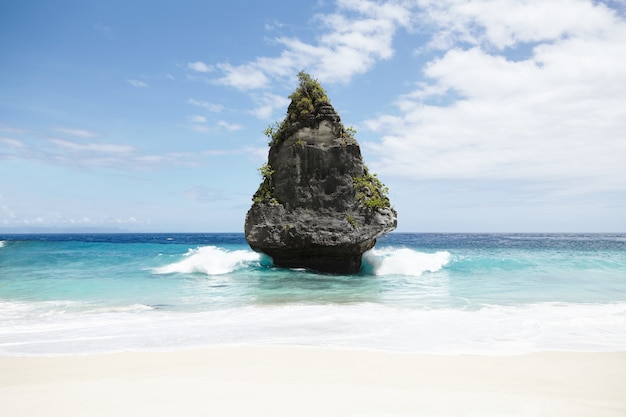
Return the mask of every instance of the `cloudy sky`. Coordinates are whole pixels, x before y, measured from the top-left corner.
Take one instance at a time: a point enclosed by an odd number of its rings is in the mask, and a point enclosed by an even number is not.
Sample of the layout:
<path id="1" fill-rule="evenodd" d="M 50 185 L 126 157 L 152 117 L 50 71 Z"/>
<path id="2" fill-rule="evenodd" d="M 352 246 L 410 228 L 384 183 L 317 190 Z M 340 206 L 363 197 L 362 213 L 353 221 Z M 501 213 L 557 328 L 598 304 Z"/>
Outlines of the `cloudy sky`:
<path id="1" fill-rule="evenodd" d="M 345 124 L 355 126 L 365 161 L 390 189 L 390 197 L 399 214 L 399 232 L 626 232 L 626 0 L 396 0 L 244 1 L 0 0 L 0 230 L 76 229 L 187 232 L 242 232 L 244 217 L 261 177 L 257 171 L 267 157 L 267 140 L 262 133 L 269 124 L 283 118 L 298 71 L 305 70 L 321 82 Z"/>

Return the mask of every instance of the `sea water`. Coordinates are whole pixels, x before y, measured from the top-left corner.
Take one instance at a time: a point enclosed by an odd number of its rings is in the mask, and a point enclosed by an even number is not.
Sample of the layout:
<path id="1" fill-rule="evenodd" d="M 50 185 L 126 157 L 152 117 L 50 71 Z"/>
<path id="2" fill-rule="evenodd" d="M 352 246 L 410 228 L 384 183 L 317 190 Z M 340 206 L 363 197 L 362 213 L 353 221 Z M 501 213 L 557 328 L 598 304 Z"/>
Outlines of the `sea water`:
<path id="1" fill-rule="evenodd" d="M 348 276 L 274 267 L 269 257 L 251 251 L 242 234 L 100 234 L 0 235 L 0 355 L 50 355 L 142 350 L 168 350 L 212 346 L 253 345 L 291 345 L 447 354 L 515 354 L 543 350 L 626 351 L 626 234 L 412 234 L 392 233 L 380 239 L 375 248 L 364 255 L 360 274 Z"/>

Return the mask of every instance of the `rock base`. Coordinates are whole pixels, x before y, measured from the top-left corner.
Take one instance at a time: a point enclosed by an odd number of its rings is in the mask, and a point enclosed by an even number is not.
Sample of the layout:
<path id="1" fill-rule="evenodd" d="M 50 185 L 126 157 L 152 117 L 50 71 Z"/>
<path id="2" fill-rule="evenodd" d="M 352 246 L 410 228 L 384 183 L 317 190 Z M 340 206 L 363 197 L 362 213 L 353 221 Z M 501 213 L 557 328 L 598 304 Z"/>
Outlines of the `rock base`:
<path id="1" fill-rule="evenodd" d="M 266 254 L 272 258 L 274 265 L 286 268 L 302 268 L 324 273 L 346 275 L 359 273 L 362 262 L 362 253 L 351 254 L 347 254 L 343 251 L 336 248 L 327 247 L 325 248 L 311 248 L 304 250 L 272 249 L 265 248 L 262 252 Z M 371 244 L 370 248 L 374 246 L 375 240 Z"/>
<path id="2" fill-rule="evenodd" d="M 290 268 L 303 268 L 325 273 L 342 274 L 357 274 L 360 270 L 363 253 L 374 247 L 377 238 L 395 227 L 395 212 L 389 208 L 373 213 L 355 210 L 350 215 L 356 228 L 348 221 L 346 213 L 329 210 L 313 210 L 301 208 L 289 211 L 279 204 L 255 204 L 248 212 L 245 224 L 245 236 L 252 249 L 270 256 L 276 266 Z"/>

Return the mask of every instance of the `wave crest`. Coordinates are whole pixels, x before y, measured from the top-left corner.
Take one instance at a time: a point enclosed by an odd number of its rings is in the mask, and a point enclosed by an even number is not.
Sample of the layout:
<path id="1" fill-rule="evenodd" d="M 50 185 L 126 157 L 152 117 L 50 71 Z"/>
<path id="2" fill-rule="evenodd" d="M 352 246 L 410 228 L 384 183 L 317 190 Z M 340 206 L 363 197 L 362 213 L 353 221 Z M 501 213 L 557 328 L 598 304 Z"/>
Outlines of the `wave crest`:
<path id="1" fill-rule="evenodd" d="M 247 250 L 240 250 L 230 251 L 219 248 L 215 246 L 208 246 L 188 250 L 183 260 L 161 267 L 153 269 L 153 273 L 160 274 L 185 273 L 203 273 L 209 275 L 218 275 L 227 274 L 236 270 L 247 267 L 250 263 L 259 261 L 261 257 L 260 254 Z"/>
<path id="2" fill-rule="evenodd" d="M 450 260 L 450 253 L 446 251 L 440 251 L 433 253 L 423 253 L 407 248 L 383 248 L 381 249 L 373 249 L 365 253 L 363 258 L 366 264 L 369 265 L 375 275 L 393 275 L 420 276 L 425 272 L 435 272 L 441 270 Z"/>

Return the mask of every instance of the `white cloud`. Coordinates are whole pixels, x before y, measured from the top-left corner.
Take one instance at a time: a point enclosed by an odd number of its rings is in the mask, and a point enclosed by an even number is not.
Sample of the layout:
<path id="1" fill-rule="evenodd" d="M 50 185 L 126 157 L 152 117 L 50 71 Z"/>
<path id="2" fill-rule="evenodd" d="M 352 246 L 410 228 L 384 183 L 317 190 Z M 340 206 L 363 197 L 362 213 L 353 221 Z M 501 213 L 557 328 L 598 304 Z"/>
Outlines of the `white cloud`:
<path id="1" fill-rule="evenodd" d="M 338 0 L 338 12 L 327 15 L 317 15 L 321 34 L 315 43 L 307 43 L 299 39 L 282 37 L 274 40 L 285 48 L 277 57 L 259 57 L 250 62 L 235 66 L 225 62 L 216 65 L 225 74 L 217 82 L 243 90 L 249 90 L 267 87 L 273 79 L 291 77 L 300 70 L 305 68 L 324 82 L 348 82 L 353 75 L 364 73 L 372 67 L 376 61 L 390 59 L 393 54 L 392 41 L 398 27 L 409 27 L 411 19 L 411 11 L 409 7 L 396 2 L 383 2 L 347 0 Z"/>
<path id="2" fill-rule="evenodd" d="M 191 125 L 191 129 L 196 132 L 201 133 L 206 133 L 210 131 L 210 127 L 204 124 L 193 124 L 195 125 Z"/>
<path id="3" fill-rule="evenodd" d="M 217 125 L 229 131 L 237 131 L 242 129 L 244 128 L 240 125 L 236 124 L 232 124 L 222 120 L 217 123 Z"/>
<path id="4" fill-rule="evenodd" d="M 266 31 L 272 31 L 286 27 L 287 25 L 277 20 L 273 20 L 273 21 L 266 23 L 264 27 Z"/>
<path id="5" fill-rule="evenodd" d="M 99 136 L 99 135 L 93 132 L 84 129 L 66 128 L 60 127 L 58 128 L 53 128 L 52 130 L 57 132 L 66 134 L 72 136 L 83 138 L 95 138 Z"/>
<path id="6" fill-rule="evenodd" d="M 192 62 L 187 64 L 187 68 L 197 72 L 206 73 L 210 72 L 214 69 L 212 67 L 200 61 L 195 61 L 197 62 Z"/>
<path id="7" fill-rule="evenodd" d="M 8 146 L 14 148 L 23 148 L 24 144 L 20 141 L 12 138 L 0 137 L 0 142 L 3 143 Z"/>
<path id="8" fill-rule="evenodd" d="M 221 64 L 218 64 L 218 68 L 226 74 L 223 77 L 217 80 L 218 83 L 235 87 L 242 90 L 254 89 L 266 86 L 270 79 L 266 75 L 257 65 L 249 64 L 235 66 L 225 63 Z"/>
<path id="9" fill-rule="evenodd" d="M 56 145 L 61 149 L 72 152 L 91 152 L 117 154 L 126 154 L 134 152 L 135 148 L 129 145 L 106 143 L 87 143 L 87 144 L 58 139 L 50 139 L 50 142 Z"/>
<path id="10" fill-rule="evenodd" d="M 367 121 L 366 126 L 383 134 L 382 142 L 366 144 L 381 157 L 379 169 L 389 174 L 419 179 L 527 179 L 541 181 L 566 181 L 572 192 L 626 190 L 626 96 L 626 22 L 604 7 L 583 1 L 498 1 L 424 2 L 427 20 L 434 24 L 436 40 L 441 33 L 456 43 L 443 55 L 427 63 L 422 70 L 427 79 L 413 92 L 397 99 L 398 112 Z M 497 48 L 533 41 L 529 59 L 513 61 Z"/>
<path id="11" fill-rule="evenodd" d="M 188 120 L 192 123 L 207 123 L 207 120 L 205 116 L 199 115 L 190 115 L 192 116 L 188 116 Z"/>
<path id="12" fill-rule="evenodd" d="M 268 149 L 267 145 L 262 147 L 248 147 L 241 150 L 241 151 L 249 156 L 251 160 L 255 161 L 255 164 L 259 164 L 263 161 L 267 161 L 268 155 Z"/>
<path id="13" fill-rule="evenodd" d="M 29 130 L 6 125 L 0 123 L 0 131 L 8 134 L 12 134 L 21 135 L 29 133 Z"/>
<path id="14" fill-rule="evenodd" d="M 171 158 L 166 155 L 140 155 L 133 158 L 135 162 L 136 161 L 145 166 L 152 166 L 157 165 L 168 162 Z"/>
<path id="15" fill-rule="evenodd" d="M 204 202 L 212 202 L 231 199 L 223 190 L 218 189 L 214 189 L 201 186 L 195 186 L 182 192 L 182 195 L 186 198 L 190 200 Z"/>
<path id="16" fill-rule="evenodd" d="M 149 170 L 166 163 L 182 165 L 188 165 L 191 154 L 179 155 L 165 153 L 160 155 L 143 155 L 133 146 L 122 144 L 97 142 L 91 143 L 81 143 L 60 139 L 52 138 L 47 141 L 54 146 L 39 151 L 37 157 L 49 163 L 73 167 L 96 168 L 109 168 L 134 171 L 141 170 Z"/>
<path id="17" fill-rule="evenodd" d="M 190 126 L 191 130 L 200 133 L 207 133 L 210 129 L 208 125 L 208 121 L 206 117 L 201 115 L 192 115 L 187 118 L 190 123 L 192 123 Z"/>
<path id="18" fill-rule="evenodd" d="M 558 40 L 565 36 L 581 36 L 597 34 L 604 25 L 613 21 L 612 13 L 606 8 L 595 5 L 589 0 L 495 0 L 488 1 L 478 0 L 459 1 L 454 0 L 419 0 L 424 19 L 437 27 L 437 32 L 433 39 L 433 45 L 440 47 L 449 47 L 457 42 L 468 42 L 474 44 L 486 43 L 500 49 L 513 46 L 519 43 L 553 41 Z"/>
<path id="19" fill-rule="evenodd" d="M 21 141 L 16 139 L 5 137 L 0 137 L 0 144 L 5 146 L 0 146 L 0 160 L 5 159 L 14 159 L 27 152 L 25 144 Z"/>
<path id="20" fill-rule="evenodd" d="M 148 87 L 148 84 L 142 81 L 134 79 L 127 79 L 127 82 L 134 87 L 140 88 L 144 88 Z"/>
<path id="21" fill-rule="evenodd" d="M 0 155 L 0 159 L 10 159 L 33 160 L 45 164 L 92 170 L 103 169 L 111 169 L 128 172 L 149 171 L 178 166 L 195 167 L 206 164 L 208 159 L 225 155 L 246 154 L 256 153 L 256 149 L 249 148 L 219 149 L 156 153 L 144 153 L 139 149 L 129 144 L 86 140 L 82 138 L 78 140 L 72 140 L 50 137 L 43 140 L 18 140 L 13 138 L 0 136 Z M 240 125 L 224 121 L 220 121 L 214 125 L 209 124 L 204 116 L 197 115 L 189 117 L 192 123 L 189 127 L 193 130 L 203 133 L 220 129 L 234 131 L 242 129 Z M 35 136 L 44 137 L 44 134 L 33 132 Z"/>
<path id="22" fill-rule="evenodd" d="M 270 118 L 275 110 L 278 109 L 285 108 L 289 105 L 290 101 L 288 98 L 275 94 L 269 93 L 265 93 L 261 95 L 254 96 L 254 100 L 258 106 L 251 111 L 251 114 L 262 120 L 266 120 Z"/>
<path id="23" fill-rule="evenodd" d="M 91 213 L 92 215 L 79 214 L 86 209 L 84 207 L 75 211 L 79 213 L 47 212 L 43 215 L 35 214 L 34 211 L 28 215 L 20 217 L 12 213 L 7 213 L 7 218 L 2 218 L 0 209 L 0 221 L 4 226 L 19 227 L 40 227 L 45 225 L 47 227 L 63 227 L 90 226 L 101 227 L 107 225 L 133 225 L 143 223 L 133 216 L 123 218 Z M 71 212 L 75 210 L 68 210 Z"/>
<path id="24" fill-rule="evenodd" d="M 211 112 L 220 112 L 223 110 L 223 106 L 205 101 L 203 100 L 198 100 L 193 98 L 189 98 L 191 99 L 188 99 L 187 103 L 195 106 L 203 108 Z"/>

